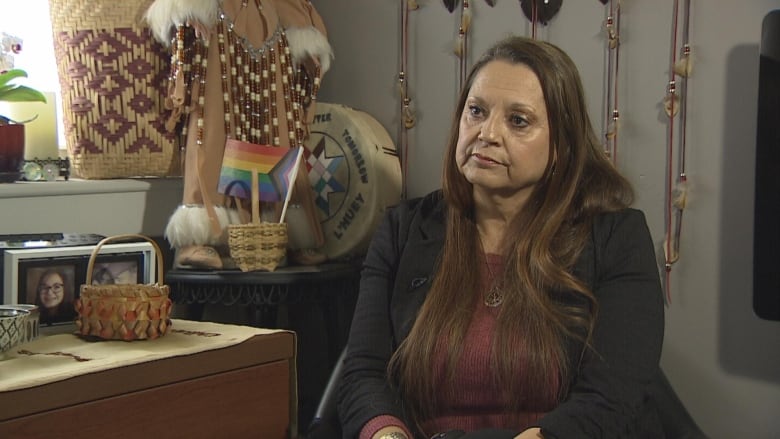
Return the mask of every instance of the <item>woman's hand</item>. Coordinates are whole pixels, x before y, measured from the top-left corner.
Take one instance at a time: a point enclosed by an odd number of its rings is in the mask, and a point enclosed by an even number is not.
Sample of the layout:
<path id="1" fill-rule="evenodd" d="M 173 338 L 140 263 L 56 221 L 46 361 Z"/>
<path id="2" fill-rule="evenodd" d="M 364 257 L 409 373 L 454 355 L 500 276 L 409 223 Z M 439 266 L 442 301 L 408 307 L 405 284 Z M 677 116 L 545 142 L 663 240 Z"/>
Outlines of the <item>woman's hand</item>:
<path id="1" fill-rule="evenodd" d="M 397 426 L 389 426 L 381 429 L 375 433 L 372 437 L 372 439 L 411 439 L 403 429 Z"/>
<path id="2" fill-rule="evenodd" d="M 515 437 L 515 439 L 543 439 L 544 437 L 541 432 L 541 428 L 531 428 L 524 431 L 520 434 Z"/>
<path id="3" fill-rule="evenodd" d="M 495 429 L 484 429 L 466 433 L 461 430 L 454 430 L 437 434 L 431 437 L 431 439 L 543 439 L 540 428 L 532 428 L 526 430 L 519 434 L 515 434 L 513 430 Z"/>

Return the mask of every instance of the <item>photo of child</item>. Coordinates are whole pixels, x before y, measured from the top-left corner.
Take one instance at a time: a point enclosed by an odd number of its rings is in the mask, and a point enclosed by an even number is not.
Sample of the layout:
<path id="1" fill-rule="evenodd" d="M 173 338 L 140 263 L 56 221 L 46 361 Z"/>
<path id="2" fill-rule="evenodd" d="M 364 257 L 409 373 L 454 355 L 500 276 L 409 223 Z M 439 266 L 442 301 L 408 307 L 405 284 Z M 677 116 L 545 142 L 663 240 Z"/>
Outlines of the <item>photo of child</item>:
<path id="1" fill-rule="evenodd" d="M 27 272 L 27 303 L 38 305 L 40 312 L 40 324 L 49 324 L 74 321 L 76 314 L 73 302 L 75 298 L 75 265 L 62 265 L 58 266 L 38 267 L 30 268 Z"/>

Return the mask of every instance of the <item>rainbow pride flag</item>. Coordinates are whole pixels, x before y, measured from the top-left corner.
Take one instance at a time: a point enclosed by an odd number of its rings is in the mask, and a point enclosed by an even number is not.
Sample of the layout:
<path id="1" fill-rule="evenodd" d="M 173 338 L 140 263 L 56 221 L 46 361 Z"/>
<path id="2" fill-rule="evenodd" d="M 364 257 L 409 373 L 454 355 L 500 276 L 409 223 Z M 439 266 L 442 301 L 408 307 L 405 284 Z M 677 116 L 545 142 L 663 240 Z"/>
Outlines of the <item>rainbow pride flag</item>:
<path id="1" fill-rule="evenodd" d="M 259 177 L 259 195 L 261 201 L 275 202 L 284 200 L 293 183 L 291 177 L 298 162 L 297 159 L 300 147 L 290 148 L 253 144 L 228 138 L 225 148 L 217 191 L 226 195 L 249 199 L 251 195 L 251 175 L 252 169 L 256 169 Z"/>

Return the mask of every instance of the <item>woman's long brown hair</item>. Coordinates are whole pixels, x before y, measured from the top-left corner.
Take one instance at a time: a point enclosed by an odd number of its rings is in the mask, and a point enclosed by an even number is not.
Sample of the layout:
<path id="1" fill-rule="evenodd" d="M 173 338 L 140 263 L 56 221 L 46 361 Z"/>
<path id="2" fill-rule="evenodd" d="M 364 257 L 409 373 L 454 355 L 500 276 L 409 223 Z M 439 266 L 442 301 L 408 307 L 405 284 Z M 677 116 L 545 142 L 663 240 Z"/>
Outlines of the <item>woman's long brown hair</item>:
<path id="1" fill-rule="evenodd" d="M 567 352 L 571 340 L 576 339 L 588 346 L 599 306 L 588 286 L 572 274 L 572 268 L 589 239 L 593 215 L 626 208 L 634 199 L 630 183 L 620 175 L 605 155 L 592 128 L 578 71 L 569 56 L 551 44 L 521 37 L 510 37 L 495 44 L 473 66 L 461 93 L 452 126 L 443 169 L 443 192 L 449 206 L 445 241 L 432 287 L 409 335 L 391 359 L 388 372 L 400 390 L 409 413 L 418 428 L 423 421 L 437 415 L 439 395 L 454 388 L 437 389 L 433 355 L 445 339 L 449 384 L 473 310 L 473 295 L 479 283 L 477 231 L 474 219 L 473 187 L 459 171 L 455 159 L 460 116 L 474 78 L 488 62 L 500 60 L 529 67 L 539 78 L 545 99 L 550 130 L 550 159 L 545 173 L 522 211 L 511 223 L 504 240 L 507 244 L 503 280 L 504 301 L 500 308 L 492 352 L 496 378 L 505 392 L 507 412 L 513 413 L 525 408 L 533 411 L 547 409 L 544 405 L 563 398 L 583 352 Z"/>

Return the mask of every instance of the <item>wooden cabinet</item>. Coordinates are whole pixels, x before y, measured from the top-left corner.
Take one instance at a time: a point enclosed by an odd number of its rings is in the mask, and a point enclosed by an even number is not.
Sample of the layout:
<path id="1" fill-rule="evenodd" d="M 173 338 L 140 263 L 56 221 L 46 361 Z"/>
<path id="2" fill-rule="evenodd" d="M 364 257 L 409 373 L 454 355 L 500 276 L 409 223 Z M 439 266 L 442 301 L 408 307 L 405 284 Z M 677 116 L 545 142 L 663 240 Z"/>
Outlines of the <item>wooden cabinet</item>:
<path id="1" fill-rule="evenodd" d="M 234 346 L 113 368 L 18 390 L 0 391 L 0 438 L 136 438 L 140 437 L 191 438 L 244 438 L 281 439 L 297 437 L 296 385 L 295 380 L 295 334 L 290 332 L 276 332 L 255 336 Z"/>

